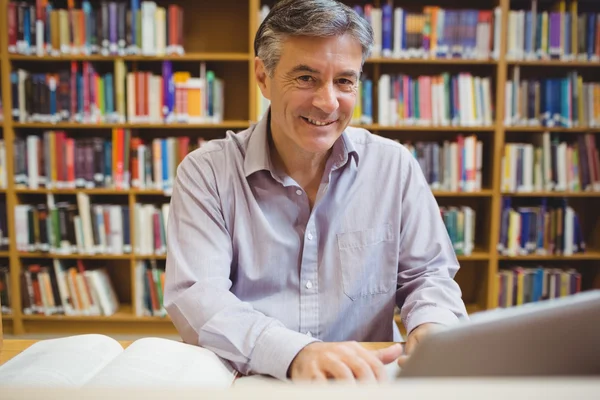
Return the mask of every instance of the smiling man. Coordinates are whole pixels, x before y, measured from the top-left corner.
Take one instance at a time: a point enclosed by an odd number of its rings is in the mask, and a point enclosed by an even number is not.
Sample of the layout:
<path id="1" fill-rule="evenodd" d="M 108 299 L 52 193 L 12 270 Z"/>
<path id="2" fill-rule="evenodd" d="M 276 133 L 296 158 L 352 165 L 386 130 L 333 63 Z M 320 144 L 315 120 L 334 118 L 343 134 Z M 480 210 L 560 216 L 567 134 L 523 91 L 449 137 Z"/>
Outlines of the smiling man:
<path id="1" fill-rule="evenodd" d="M 453 279 L 459 267 L 439 209 L 415 159 L 403 146 L 362 129 L 348 127 L 355 106 L 360 73 L 374 40 L 371 27 L 350 8 L 333 0 L 284 0 L 275 5 L 258 30 L 255 40 L 255 75 L 263 95 L 271 101 L 271 108 L 257 124 L 237 134 L 229 132 L 225 139 L 212 141 L 187 156 L 178 167 L 168 222 L 168 246 L 165 306 L 184 341 L 202 346 L 229 360 L 240 372 L 266 374 L 282 379 L 343 379 L 384 380 L 383 364 L 405 358 L 424 335 L 467 316 L 459 287 Z M 394 305 L 400 307 L 403 322 L 409 333 L 406 348 L 394 346 L 378 352 L 365 351 L 356 341 L 401 341 L 399 331 L 393 320 Z"/>

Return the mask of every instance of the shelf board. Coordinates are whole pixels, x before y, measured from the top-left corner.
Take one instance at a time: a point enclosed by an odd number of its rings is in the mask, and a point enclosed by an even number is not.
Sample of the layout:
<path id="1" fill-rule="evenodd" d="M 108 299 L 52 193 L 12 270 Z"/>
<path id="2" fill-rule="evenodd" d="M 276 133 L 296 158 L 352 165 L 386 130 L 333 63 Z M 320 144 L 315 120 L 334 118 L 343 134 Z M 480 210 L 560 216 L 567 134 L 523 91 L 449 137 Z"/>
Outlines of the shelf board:
<path id="1" fill-rule="evenodd" d="M 493 126 L 481 126 L 477 127 L 469 126 L 429 126 L 403 125 L 387 126 L 376 124 L 368 124 L 362 125 L 354 124 L 350 124 L 350 126 L 362 128 L 372 131 L 395 131 L 420 132 L 424 131 L 431 132 L 451 132 L 455 133 L 468 132 L 493 132 L 496 128 Z"/>
<path id="2" fill-rule="evenodd" d="M 491 59 L 471 59 L 449 58 L 400 58 L 378 57 L 373 57 L 366 60 L 366 63 L 395 64 L 424 64 L 455 65 L 496 65 L 498 61 Z"/>
<path id="3" fill-rule="evenodd" d="M 469 254 L 468 256 L 462 255 L 458 255 L 457 257 L 458 261 L 484 261 L 489 260 L 490 256 L 491 255 L 487 252 L 483 251 L 473 251 L 470 256 Z"/>
<path id="4" fill-rule="evenodd" d="M 1 319 L 6 321 L 10 321 L 13 320 L 13 315 L 11 314 L 3 314 L 5 313 L 1 314 Z"/>
<path id="5" fill-rule="evenodd" d="M 59 61 L 96 61 L 109 62 L 117 60 L 130 61 L 163 61 L 167 60 L 176 61 L 248 61 L 252 59 L 251 53 L 240 53 L 216 52 L 204 53 L 201 52 L 197 53 L 189 53 L 182 55 L 148 56 L 138 55 L 128 55 L 124 56 L 112 55 L 107 56 L 99 55 L 85 55 L 81 54 L 77 55 L 43 56 L 15 54 L 10 54 L 9 59 L 12 61 L 34 61 L 38 62 Z"/>
<path id="6" fill-rule="evenodd" d="M 15 193 L 20 194 L 72 194 L 83 193 L 91 195 L 127 195 L 132 191 L 128 190 L 121 190 L 100 188 L 88 189 L 47 189 L 43 188 L 35 189 L 23 188 L 15 189 Z"/>
<path id="7" fill-rule="evenodd" d="M 564 67 L 568 68 L 579 67 L 593 67 L 597 68 L 600 67 L 600 62 L 580 61 L 575 61 L 553 60 L 507 60 L 507 65 L 518 66 L 529 66 Z"/>
<path id="8" fill-rule="evenodd" d="M 499 256 L 498 259 L 504 261 L 571 261 L 569 260 L 578 261 L 586 260 L 595 261 L 600 260 L 600 251 L 589 251 L 585 253 L 579 253 L 569 256 L 547 255 L 537 255 L 515 256 Z"/>
<path id="9" fill-rule="evenodd" d="M 600 192 L 526 192 L 518 193 L 506 192 L 502 192 L 502 196 L 511 197 L 586 197 L 593 198 L 600 197 Z"/>
<path id="10" fill-rule="evenodd" d="M 91 260 L 95 259 L 102 260 L 130 260 L 133 256 L 126 254 L 121 255 L 101 254 L 97 254 L 93 255 L 89 254 L 61 254 L 57 253 L 37 252 L 19 252 L 18 254 L 20 258 L 41 258 L 64 259 L 86 259 Z"/>
<path id="11" fill-rule="evenodd" d="M 200 124 L 196 123 L 192 124 L 182 123 L 172 123 L 168 124 L 156 123 L 97 123 L 99 124 L 66 122 L 54 123 L 23 123 L 15 122 L 13 125 L 15 129 L 20 128 L 55 129 L 108 129 L 117 128 L 140 129 L 209 129 L 232 128 L 248 128 L 251 122 L 242 120 L 229 120 L 218 123 L 204 123 Z"/>
<path id="12" fill-rule="evenodd" d="M 8 251 L 0 251 L 0 258 L 7 258 L 11 255 L 10 254 Z"/>
<path id="13" fill-rule="evenodd" d="M 166 254 L 158 255 L 137 255 L 137 254 L 134 256 L 135 260 L 166 260 L 167 256 Z"/>
<path id="14" fill-rule="evenodd" d="M 154 196 L 158 195 L 170 197 L 163 190 L 158 190 L 122 189 L 124 190 L 101 188 L 85 189 L 81 188 L 77 189 L 52 189 L 40 188 L 36 189 L 22 188 L 18 188 L 14 190 L 16 194 L 53 194 L 57 195 L 61 194 L 66 195 L 75 195 L 78 193 L 84 193 L 90 195 L 120 195 L 125 196 L 131 194 L 143 196 L 142 195 Z"/>
<path id="15" fill-rule="evenodd" d="M 466 198 L 473 197 L 490 197 L 493 195 L 493 191 L 489 189 L 485 189 L 480 191 L 472 192 L 463 192 L 441 191 L 432 191 L 435 197 L 468 197 Z"/>
<path id="16" fill-rule="evenodd" d="M 23 315 L 23 321 L 63 321 L 67 322 L 72 321 L 85 321 L 108 322 L 164 322 L 171 323 L 170 317 L 139 317 L 134 314 L 131 304 L 122 304 L 114 315 L 108 316 L 83 316 L 47 315 Z"/>
<path id="17" fill-rule="evenodd" d="M 567 128 L 556 127 L 532 126 L 505 126 L 505 132 L 512 132 L 535 133 L 541 133 L 545 132 L 558 133 L 579 133 L 596 132 L 600 132 L 600 127 L 589 127 Z"/>

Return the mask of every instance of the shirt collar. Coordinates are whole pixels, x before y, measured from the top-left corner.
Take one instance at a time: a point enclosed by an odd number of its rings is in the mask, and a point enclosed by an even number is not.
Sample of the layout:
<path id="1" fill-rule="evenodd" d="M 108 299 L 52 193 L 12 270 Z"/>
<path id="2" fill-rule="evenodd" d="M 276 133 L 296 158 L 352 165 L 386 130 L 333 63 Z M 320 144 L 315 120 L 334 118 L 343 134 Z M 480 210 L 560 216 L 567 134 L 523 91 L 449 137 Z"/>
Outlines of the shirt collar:
<path id="1" fill-rule="evenodd" d="M 270 107 L 260 120 L 259 120 L 250 136 L 244 162 L 244 166 L 245 176 L 248 177 L 254 173 L 261 170 L 266 170 L 270 172 L 274 175 L 275 173 L 273 165 L 271 161 L 269 147 L 268 129 L 270 122 Z M 335 170 L 348 162 L 349 157 L 353 157 L 358 166 L 359 156 L 357 151 L 345 130 L 340 137 L 334 144 L 332 154 L 330 158 L 333 162 Z"/>

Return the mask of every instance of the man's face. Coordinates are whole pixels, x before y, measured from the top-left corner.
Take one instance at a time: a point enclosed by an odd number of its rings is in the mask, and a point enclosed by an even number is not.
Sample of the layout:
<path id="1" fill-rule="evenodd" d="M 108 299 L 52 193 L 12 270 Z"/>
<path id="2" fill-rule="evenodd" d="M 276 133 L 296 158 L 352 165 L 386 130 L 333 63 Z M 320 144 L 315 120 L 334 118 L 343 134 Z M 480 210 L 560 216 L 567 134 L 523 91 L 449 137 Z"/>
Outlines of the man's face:
<path id="1" fill-rule="evenodd" d="M 355 104 L 362 61 L 362 50 L 360 44 L 348 34 L 343 36 L 326 38 L 300 37 L 289 37 L 284 43 L 280 60 L 276 67 L 272 78 L 266 77 L 261 60 L 257 61 L 257 78 L 264 96 L 271 101 L 271 122 L 272 134 L 278 141 L 303 153 L 319 154 L 327 152 L 342 133 L 351 120 Z"/>

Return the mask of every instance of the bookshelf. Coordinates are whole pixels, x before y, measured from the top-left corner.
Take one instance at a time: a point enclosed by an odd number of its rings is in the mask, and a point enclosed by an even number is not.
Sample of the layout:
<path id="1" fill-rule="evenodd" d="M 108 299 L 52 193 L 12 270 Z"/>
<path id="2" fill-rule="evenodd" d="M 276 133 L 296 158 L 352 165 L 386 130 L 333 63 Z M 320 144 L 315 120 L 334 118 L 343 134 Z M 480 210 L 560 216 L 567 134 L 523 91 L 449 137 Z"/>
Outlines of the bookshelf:
<path id="1" fill-rule="evenodd" d="M 515 265 L 543 265 L 571 266 L 583 272 L 583 288 L 600 287 L 600 214 L 597 208 L 598 192 L 558 192 L 549 191 L 505 193 L 502 189 L 502 161 L 505 143 L 515 141 L 532 142 L 537 135 L 548 132 L 560 135 L 565 140 L 592 133 L 598 142 L 600 127 L 571 127 L 514 126 L 505 124 L 506 82 L 510 81 L 515 67 L 519 68 L 523 77 L 535 77 L 544 68 L 557 76 L 572 70 L 580 71 L 586 77 L 592 76 L 600 62 L 548 60 L 514 60 L 507 57 L 509 34 L 509 10 L 530 8 L 530 2 L 503 0 L 434 0 L 431 4 L 451 9 L 471 8 L 492 11 L 497 7 L 501 11 L 498 58 L 484 59 L 402 59 L 375 57 L 368 59 L 363 70 L 373 79 L 373 123 L 361 125 L 373 133 L 404 142 L 427 141 L 441 143 L 446 140 L 455 141 L 459 135 L 476 135 L 483 147 L 481 190 L 466 192 L 432 190 L 441 207 L 471 207 L 476 213 L 473 252 L 469 255 L 458 255 L 462 267 L 456 279 L 461 287 L 467 310 L 471 313 L 496 307 L 498 297 L 497 272 Z M 50 130 L 64 130 L 69 137 L 78 138 L 97 135 L 108 137 L 113 129 L 130 129 L 135 137 L 180 136 L 202 137 L 208 139 L 223 137 L 226 129 L 243 130 L 256 120 L 259 108 L 258 92 L 253 76 L 253 38 L 258 26 L 258 12 L 263 4 L 272 6 L 275 1 L 247 0 L 223 0 L 218 2 L 179 0 L 175 2 L 157 1 L 162 7 L 174 3 L 183 7 L 185 54 L 158 56 L 126 55 L 80 55 L 43 56 L 9 53 L 6 19 L 0 17 L 0 74 L 4 115 L 0 128 L 7 149 L 12 150 L 16 139 Z M 120 190 L 108 188 L 76 189 L 18 188 L 13 180 L 15 153 L 7 151 L 8 188 L 0 190 L 0 197 L 5 199 L 10 243 L 8 251 L 0 252 L 0 261 L 10 266 L 12 314 L 1 316 L 5 331 L 16 334 L 31 333 L 175 333 L 168 317 L 137 316 L 134 309 L 136 265 L 140 261 L 152 261 L 164 266 L 165 255 L 93 255 L 26 253 L 17 251 L 15 205 L 42 203 L 48 194 L 72 201 L 82 192 L 98 203 L 110 202 L 132 208 L 137 203 L 161 205 L 169 201 L 163 190 L 130 188 Z M 36 72 L 53 71 L 72 62 L 91 62 L 101 72 L 114 71 L 119 63 L 125 63 L 129 71 L 148 71 L 160 75 L 160 64 L 167 59 L 181 70 L 196 71 L 199 62 L 204 62 L 225 81 L 225 104 L 223 120 L 217 123 L 85 123 L 63 122 L 53 123 L 13 121 L 10 78 L 10 71 L 20 67 Z M 490 78 L 494 116 L 490 126 L 385 125 L 378 121 L 378 80 L 383 74 L 434 75 L 445 73 L 454 74 L 465 72 Z M 31 263 L 48 257 L 68 262 L 80 259 L 92 266 L 106 266 L 121 302 L 118 312 L 110 316 L 25 315 L 22 311 L 19 273 Z M 585 235 L 587 249 L 585 253 L 571 256 L 537 255 L 505 256 L 495 250 L 500 238 L 503 198 L 508 196 L 516 203 L 529 204 L 532 198 L 568 198 L 586 224 Z M 394 3 L 411 11 L 422 12 L 423 6 L 415 0 Z M 596 4 L 579 0 L 582 9 L 600 11 Z M 345 1 L 349 5 L 366 5 L 367 0 Z M 7 10 L 9 0 L 0 0 L 0 10 Z M 385 1 L 374 0 L 370 3 L 379 8 Z M 547 2 L 540 0 L 539 9 L 548 9 Z"/>

